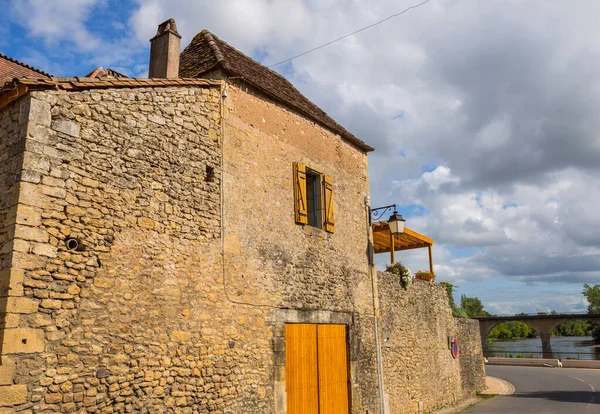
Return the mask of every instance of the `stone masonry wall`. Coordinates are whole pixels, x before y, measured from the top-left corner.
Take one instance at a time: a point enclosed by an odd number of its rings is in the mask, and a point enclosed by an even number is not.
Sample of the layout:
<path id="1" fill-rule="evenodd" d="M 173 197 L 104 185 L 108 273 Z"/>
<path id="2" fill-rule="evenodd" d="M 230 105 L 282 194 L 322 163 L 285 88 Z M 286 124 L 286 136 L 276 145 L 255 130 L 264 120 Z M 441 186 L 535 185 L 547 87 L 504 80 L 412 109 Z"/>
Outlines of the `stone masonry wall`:
<path id="1" fill-rule="evenodd" d="M 373 322 L 373 301 L 367 254 L 369 237 L 365 198 L 369 193 L 368 167 L 366 154 L 322 127 L 265 97 L 243 83 L 239 86 L 228 85 L 225 116 L 224 153 L 224 229 L 226 282 L 231 299 L 252 306 L 271 308 L 270 314 L 274 315 L 277 308 L 316 312 L 323 311 L 346 315 L 355 323 L 349 328 L 352 407 L 353 413 L 377 412 L 378 401 Z M 294 216 L 293 162 L 302 162 L 309 168 L 334 178 L 335 233 L 328 233 L 323 230 L 296 224 Z M 270 321 L 277 343 L 274 362 L 275 400 L 286 398 L 278 389 L 285 389 L 285 345 L 275 317 L 271 316 Z"/>
<path id="2" fill-rule="evenodd" d="M 7 412 L 30 410 L 36 412 L 222 412 L 237 403 L 242 407 L 261 401 L 266 391 L 259 386 L 257 356 L 269 350 L 268 331 L 258 312 L 233 309 L 220 301 L 222 277 L 220 231 L 220 91 L 219 87 L 98 90 L 74 93 L 36 92 L 31 94 L 23 168 L 14 241 L 13 269 L 24 271 L 23 294 L 18 308 L 12 308 L 4 335 L 3 351 L 16 365 L 10 385 L 26 391 L 27 402 L 21 394 L 1 402 Z M 79 249 L 68 250 L 65 242 L 70 239 L 78 240 Z"/>
<path id="3" fill-rule="evenodd" d="M 26 132 L 26 121 L 28 113 L 28 99 L 22 99 L 9 105 L 0 112 L 0 406 L 26 400 L 27 386 L 13 384 L 15 361 L 7 355 L 3 355 L 2 348 L 5 326 L 14 326 L 17 316 L 13 314 L 8 315 L 7 310 L 13 311 L 23 304 L 23 272 L 12 269 L 12 263 L 17 206 L 19 191 L 19 181 L 21 173 Z"/>
<path id="4" fill-rule="evenodd" d="M 460 374 L 464 398 L 472 397 L 477 391 L 482 391 L 485 383 L 485 370 L 483 356 L 483 352 L 481 346 L 481 340 L 477 340 L 478 336 L 480 339 L 479 321 L 466 318 L 455 318 L 454 320 L 458 329 L 458 333 L 457 337 L 460 342 L 461 350 L 461 354 L 459 359 L 460 367 Z"/>
<path id="5" fill-rule="evenodd" d="M 312 122 L 254 94 L 232 88 L 226 102 L 225 125 L 221 123 L 221 90 L 217 86 L 197 88 L 155 88 L 94 90 L 78 92 L 34 92 L 0 113 L 13 124 L 18 111 L 24 143 L 19 199 L 12 249 L 11 274 L 23 274 L 23 288 L 6 317 L 3 356 L 6 385 L 17 392 L 0 401 L 0 412 L 150 412 L 285 413 L 285 323 L 342 323 L 348 325 L 352 408 L 354 414 L 378 410 L 370 276 L 366 258 L 368 237 L 364 196 L 368 194 L 367 156 Z M 294 224 L 292 164 L 296 160 L 334 178 L 336 218 L 335 234 Z M 66 243 L 77 241 L 78 249 L 69 250 Z"/>
<path id="6" fill-rule="evenodd" d="M 381 338 L 385 391 L 389 398 L 390 413 L 404 413 L 419 412 L 419 402 L 422 410 L 429 412 L 457 404 L 461 400 L 473 397 L 484 385 L 485 378 L 481 346 L 479 342 L 478 322 L 453 318 L 445 288 L 441 286 L 418 280 L 405 290 L 402 286 L 397 276 L 386 272 L 379 272 L 379 291 L 381 311 Z M 454 360 L 448 346 L 448 336 L 457 337 L 460 349 L 459 357 Z"/>

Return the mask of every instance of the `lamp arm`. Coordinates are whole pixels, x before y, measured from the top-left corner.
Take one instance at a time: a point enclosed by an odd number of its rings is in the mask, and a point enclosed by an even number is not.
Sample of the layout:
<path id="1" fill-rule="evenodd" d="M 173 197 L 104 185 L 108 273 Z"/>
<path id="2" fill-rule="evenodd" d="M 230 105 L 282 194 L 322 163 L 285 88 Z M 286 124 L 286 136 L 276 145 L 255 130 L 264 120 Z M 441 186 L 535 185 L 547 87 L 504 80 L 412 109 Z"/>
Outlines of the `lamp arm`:
<path id="1" fill-rule="evenodd" d="M 373 220 L 377 220 L 383 216 L 387 211 L 391 210 L 392 206 L 393 207 L 395 212 L 396 210 L 396 204 L 391 204 L 393 205 L 390 205 L 373 209 L 369 209 L 370 216 L 369 216 L 371 224 Z M 379 213 L 377 212 L 380 211 Z"/>

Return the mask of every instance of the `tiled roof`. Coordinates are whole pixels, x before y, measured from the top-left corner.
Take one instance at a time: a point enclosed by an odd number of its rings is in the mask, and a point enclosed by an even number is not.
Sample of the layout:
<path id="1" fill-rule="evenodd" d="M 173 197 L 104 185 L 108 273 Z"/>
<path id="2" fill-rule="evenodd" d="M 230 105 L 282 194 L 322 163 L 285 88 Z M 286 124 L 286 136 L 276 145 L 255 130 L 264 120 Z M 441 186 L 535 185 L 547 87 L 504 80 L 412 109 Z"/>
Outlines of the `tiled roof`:
<path id="1" fill-rule="evenodd" d="M 51 75 L 47 73 L 0 53 L 0 88 L 6 82 L 11 80 L 16 77 L 30 76 L 37 77 L 43 76 L 46 77 L 50 77 Z"/>
<path id="2" fill-rule="evenodd" d="M 223 69 L 229 76 L 242 78 L 247 82 L 272 98 L 292 108 L 337 134 L 366 152 L 372 151 L 373 149 L 344 128 L 303 95 L 287 80 L 282 76 L 257 62 L 237 50 L 208 31 L 204 30 L 198 33 L 182 53 L 180 59 L 180 76 L 191 78 L 198 78 L 216 69 Z"/>
<path id="3" fill-rule="evenodd" d="M 14 79 L 10 82 L 6 82 L 0 89 L 0 109 L 21 96 L 32 90 L 58 89 L 72 91 L 92 89 L 115 88 L 154 87 L 183 86 L 220 86 L 222 82 L 204 79 L 158 79 L 136 78 L 117 78 L 105 77 L 101 78 L 81 77 L 66 78 L 54 77 L 43 78 L 23 77 Z"/>

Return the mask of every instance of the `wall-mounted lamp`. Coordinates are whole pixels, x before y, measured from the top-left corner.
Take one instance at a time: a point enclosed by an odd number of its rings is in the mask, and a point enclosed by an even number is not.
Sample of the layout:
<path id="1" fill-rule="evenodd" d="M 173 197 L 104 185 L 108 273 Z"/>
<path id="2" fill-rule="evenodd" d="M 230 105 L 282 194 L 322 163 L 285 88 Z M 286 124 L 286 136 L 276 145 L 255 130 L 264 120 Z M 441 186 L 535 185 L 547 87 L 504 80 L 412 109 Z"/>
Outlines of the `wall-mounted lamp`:
<path id="1" fill-rule="evenodd" d="M 390 229 L 390 234 L 400 234 L 404 232 L 405 223 L 405 219 L 397 212 L 395 203 L 392 205 L 386 206 L 373 209 L 369 209 L 371 222 L 380 218 L 388 211 L 390 211 L 393 207 L 393 212 L 388 220 L 388 224 Z"/>

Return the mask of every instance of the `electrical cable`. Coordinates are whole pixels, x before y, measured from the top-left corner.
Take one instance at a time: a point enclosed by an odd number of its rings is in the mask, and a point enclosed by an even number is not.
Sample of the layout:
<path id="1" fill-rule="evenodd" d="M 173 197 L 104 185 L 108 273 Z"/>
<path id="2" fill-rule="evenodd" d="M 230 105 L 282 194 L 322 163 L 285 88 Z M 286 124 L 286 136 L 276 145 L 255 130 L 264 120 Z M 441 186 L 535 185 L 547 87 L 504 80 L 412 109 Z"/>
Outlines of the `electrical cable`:
<path id="1" fill-rule="evenodd" d="M 266 67 L 270 68 L 282 64 L 320 49 L 361 32 L 378 25 L 386 21 L 399 16 L 403 14 L 412 9 L 417 8 L 429 2 L 431 0 L 426 0 L 421 3 L 411 6 L 398 13 L 391 15 L 384 19 L 370 25 L 364 27 L 353 32 L 333 40 L 324 44 L 311 49 L 302 53 L 281 61 Z"/>

